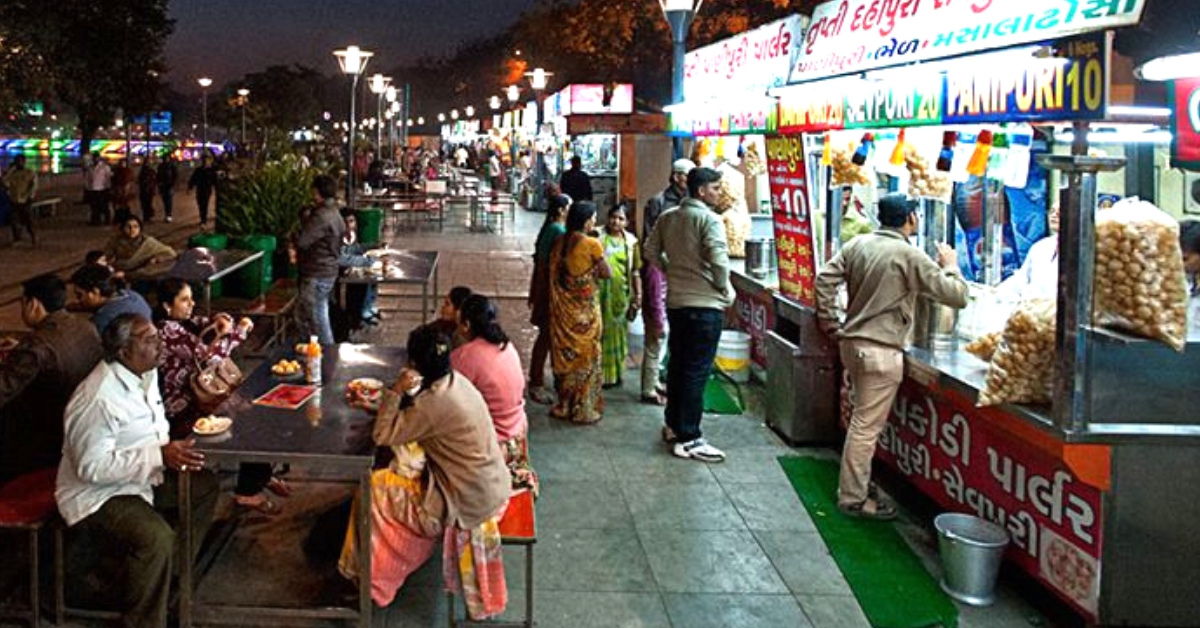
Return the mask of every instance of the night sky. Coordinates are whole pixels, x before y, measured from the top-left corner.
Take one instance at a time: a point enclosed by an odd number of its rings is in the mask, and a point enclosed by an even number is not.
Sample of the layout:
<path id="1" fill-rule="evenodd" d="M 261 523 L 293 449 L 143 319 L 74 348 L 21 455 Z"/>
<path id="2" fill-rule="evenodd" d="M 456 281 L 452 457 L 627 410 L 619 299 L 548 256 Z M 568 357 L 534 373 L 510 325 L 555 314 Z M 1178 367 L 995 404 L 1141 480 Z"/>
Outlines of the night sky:
<path id="1" fill-rule="evenodd" d="M 271 65 L 301 63 L 326 74 L 338 71 L 332 51 L 353 44 L 376 53 L 367 71 L 393 68 L 427 54 L 440 55 L 452 53 L 459 43 L 481 36 L 497 34 L 512 24 L 520 13 L 534 4 L 535 0 L 171 0 L 170 13 L 177 23 L 166 50 L 170 82 L 182 91 L 194 87 L 196 78 L 207 74 L 218 86 Z"/>

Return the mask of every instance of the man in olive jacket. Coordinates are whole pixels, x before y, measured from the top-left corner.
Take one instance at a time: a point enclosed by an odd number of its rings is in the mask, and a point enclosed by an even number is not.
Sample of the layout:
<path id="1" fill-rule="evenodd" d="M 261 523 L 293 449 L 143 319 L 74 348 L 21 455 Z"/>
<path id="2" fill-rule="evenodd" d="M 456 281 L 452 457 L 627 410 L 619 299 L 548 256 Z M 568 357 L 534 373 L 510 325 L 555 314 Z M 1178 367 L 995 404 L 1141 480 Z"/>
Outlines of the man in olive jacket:
<path id="1" fill-rule="evenodd" d="M 709 462 L 722 462 L 726 455 L 703 438 L 700 429 L 704 403 L 703 396 L 721 335 L 725 310 L 735 299 L 729 279 L 728 245 L 722 220 L 710 207 L 718 198 L 721 173 L 713 169 L 700 167 L 692 170 L 687 175 L 688 196 L 679 206 L 663 212 L 645 246 L 645 258 L 650 264 L 664 269 L 667 277 L 667 316 L 671 332 L 668 336 L 669 356 L 664 439 L 672 443 L 674 456 Z"/>
<path id="2" fill-rule="evenodd" d="M 97 331 L 88 319 L 65 311 L 66 287 L 64 281 L 51 273 L 28 279 L 23 285 L 22 319 L 32 332 L 19 343 L 0 364 L 0 484 L 15 477 L 38 469 L 57 466 L 62 452 L 64 410 L 73 391 L 102 358 L 102 347 Z"/>
<path id="3" fill-rule="evenodd" d="M 839 508 L 846 515 L 877 519 L 893 519 L 896 514 L 894 506 L 881 502 L 870 493 L 871 460 L 904 374 L 904 350 L 911 334 L 918 294 L 957 308 L 966 307 L 968 287 L 957 266 L 955 250 L 939 242 L 937 263 L 907 241 L 919 228 L 915 203 L 902 194 L 890 194 L 879 200 L 880 230 L 854 238 L 818 273 L 815 284 L 821 330 L 838 337 L 842 362 L 851 382 L 853 411 L 842 456 L 838 494 Z M 847 285 L 849 300 L 844 314 L 838 306 L 839 288 Z"/>

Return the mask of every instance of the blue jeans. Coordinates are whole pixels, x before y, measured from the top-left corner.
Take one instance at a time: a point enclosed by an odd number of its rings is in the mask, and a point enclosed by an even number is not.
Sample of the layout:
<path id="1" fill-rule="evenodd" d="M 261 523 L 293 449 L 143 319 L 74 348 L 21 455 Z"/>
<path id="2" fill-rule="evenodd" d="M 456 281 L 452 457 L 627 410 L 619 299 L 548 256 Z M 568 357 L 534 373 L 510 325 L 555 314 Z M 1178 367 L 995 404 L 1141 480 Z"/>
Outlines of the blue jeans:
<path id="1" fill-rule="evenodd" d="M 701 437 L 700 425 L 704 407 L 704 392 L 716 354 L 724 320 L 723 310 L 707 308 L 679 308 L 666 310 L 670 331 L 668 335 L 667 396 L 668 401 L 665 410 L 666 423 L 676 435 L 677 442 L 687 442 Z"/>
<path id="2" fill-rule="evenodd" d="M 336 280 L 332 278 L 328 279 L 321 279 L 303 278 L 300 282 L 296 308 L 296 319 L 298 331 L 302 340 L 314 335 L 322 345 L 331 345 L 335 342 L 329 315 L 329 304 Z"/>

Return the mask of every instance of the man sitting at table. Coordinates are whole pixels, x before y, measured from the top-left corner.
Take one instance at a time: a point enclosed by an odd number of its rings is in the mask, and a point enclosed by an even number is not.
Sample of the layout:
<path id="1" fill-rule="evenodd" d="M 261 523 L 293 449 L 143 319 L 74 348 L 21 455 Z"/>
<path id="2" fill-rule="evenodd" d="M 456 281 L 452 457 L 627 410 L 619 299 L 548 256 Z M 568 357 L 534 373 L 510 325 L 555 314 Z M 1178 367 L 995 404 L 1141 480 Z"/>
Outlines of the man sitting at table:
<path id="1" fill-rule="evenodd" d="M 70 281 L 73 286 L 76 303 L 72 309 L 76 311 L 92 312 L 92 320 L 97 332 L 102 336 L 108 324 L 121 314 L 132 313 L 140 315 L 148 319 L 152 318 L 152 310 L 143 296 L 133 290 L 121 287 L 110 267 L 97 264 L 87 264 L 77 270 L 71 277 Z"/>
<path id="2" fill-rule="evenodd" d="M 65 311 L 66 286 L 62 279 L 52 274 L 42 274 L 24 282 L 20 309 L 23 321 L 31 330 L 0 364 L 0 484 L 17 476 L 38 469 L 57 466 L 62 451 L 62 416 L 70 394 L 101 359 L 101 343 L 95 328 L 87 319 Z"/>
<path id="3" fill-rule="evenodd" d="M 156 370 L 163 350 L 157 330 L 148 318 L 135 314 L 123 314 L 115 318 L 102 335 L 104 358 L 74 391 L 65 411 L 63 457 L 59 466 L 56 494 L 58 509 L 71 531 L 72 563 L 83 554 L 102 553 L 117 569 L 104 580 L 109 598 L 116 598 L 123 614 L 122 627 L 166 627 L 169 588 L 176 551 L 176 535 L 167 517 L 177 513 L 177 472 L 193 473 L 193 549 L 197 548 L 211 523 L 218 489 L 216 475 L 202 472 L 205 457 L 193 448 L 194 439 L 170 441 Z"/>

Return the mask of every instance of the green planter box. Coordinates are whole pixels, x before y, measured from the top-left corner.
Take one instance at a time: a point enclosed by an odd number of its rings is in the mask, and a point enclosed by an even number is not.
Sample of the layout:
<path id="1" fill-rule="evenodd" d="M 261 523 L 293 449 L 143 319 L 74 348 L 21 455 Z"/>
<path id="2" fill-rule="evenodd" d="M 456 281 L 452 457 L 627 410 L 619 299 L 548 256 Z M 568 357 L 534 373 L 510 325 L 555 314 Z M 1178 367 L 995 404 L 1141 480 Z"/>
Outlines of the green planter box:
<path id="1" fill-rule="evenodd" d="M 381 242 L 382 229 L 384 218 L 384 211 L 379 208 L 372 207 L 356 210 L 358 240 L 365 245 L 373 245 Z"/>
<path id="2" fill-rule="evenodd" d="M 229 247 L 228 236 L 218 233 L 199 233 L 192 236 L 188 241 L 189 248 L 203 247 L 211 251 L 224 250 Z M 211 290 L 211 297 L 215 299 L 223 296 L 223 280 L 218 280 L 212 283 Z M 203 285 L 192 285 L 193 294 L 199 295 L 203 294 Z"/>
<path id="3" fill-rule="evenodd" d="M 273 255 L 277 247 L 276 237 L 268 235 L 251 235 L 235 238 L 231 244 L 231 248 L 242 250 L 260 251 L 264 254 L 260 259 L 242 268 L 230 276 L 230 293 L 239 297 L 253 299 L 268 291 L 273 277 Z"/>

